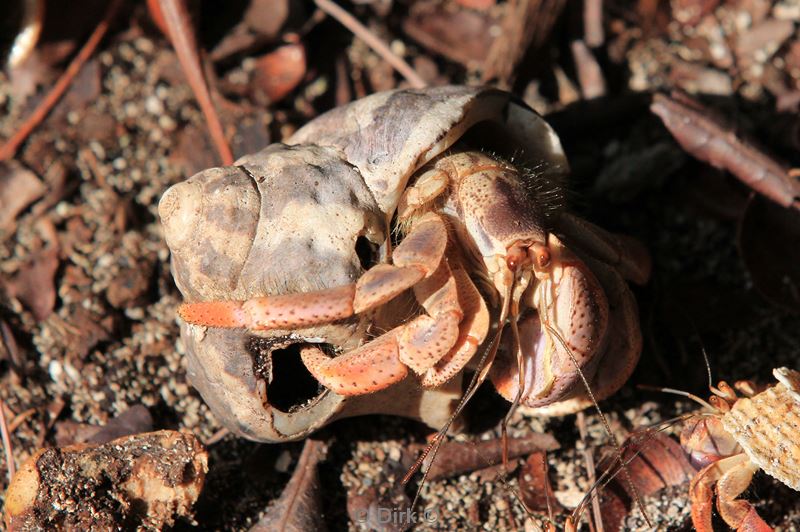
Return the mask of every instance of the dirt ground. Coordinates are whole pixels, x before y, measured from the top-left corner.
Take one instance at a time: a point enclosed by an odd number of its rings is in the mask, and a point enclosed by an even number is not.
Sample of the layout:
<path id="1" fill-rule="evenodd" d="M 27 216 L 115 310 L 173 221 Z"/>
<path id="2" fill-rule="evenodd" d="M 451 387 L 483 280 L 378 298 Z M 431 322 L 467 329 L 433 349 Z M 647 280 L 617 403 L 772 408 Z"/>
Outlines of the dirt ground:
<path id="1" fill-rule="evenodd" d="M 639 238 L 653 255 L 653 275 L 647 286 L 635 288 L 645 341 L 641 362 L 629 384 L 601 406 L 617 438 L 697 408 L 691 401 L 635 387 L 640 384 L 669 386 L 707 397 L 708 383 L 702 352 L 706 351 L 714 379 L 772 381 L 772 367 L 800 368 L 799 262 L 800 216 L 751 194 L 736 178 L 694 159 L 681 148 L 649 108 L 651 93 L 679 89 L 694 95 L 781 161 L 798 166 L 800 139 L 800 2 L 744 0 L 605 1 L 600 19 L 583 2 L 529 1 L 544 10 L 523 25 L 507 14 L 521 4 L 472 0 L 399 2 L 378 0 L 343 4 L 431 84 L 495 82 L 510 89 L 546 116 L 561 137 L 572 167 L 568 202 L 574 211 L 608 229 Z M 217 438 L 221 425 L 188 382 L 175 313 L 181 298 L 173 282 L 156 209 L 166 187 L 219 162 L 202 115 L 169 42 L 152 23 L 143 3 L 130 3 L 57 106 L 0 171 L 0 389 L 12 431 L 13 455 L 18 464 L 40 447 L 73 442 L 86 424 L 101 425 L 135 405 L 145 405 L 152 416 L 152 428 L 188 429 L 210 445 L 210 471 L 192 523 L 181 523 L 177 529 L 247 530 L 261 517 L 289 481 L 303 444 L 258 444 L 229 435 Z M 290 12 L 272 32 L 262 27 L 255 44 L 219 47 L 242 17 L 239 1 L 226 8 L 201 6 L 198 25 L 201 46 L 210 51 L 216 104 L 236 157 L 282 139 L 322 111 L 365 94 L 406 84 L 388 63 L 335 21 L 320 16 L 311 3 L 272 1 L 270 7 Z M 319 464 L 322 521 L 332 530 L 364 529 L 350 519 L 359 497 L 371 491 L 412 498 L 415 485 L 399 487 L 413 444 L 424 443 L 430 429 L 400 418 L 368 417 L 338 421 L 313 437 L 328 444 L 327 458 Z M 531 518 L 513 494 L 520 486 L 518 472 L 506 478 L 486 468 L 426 484 L 418 508 L 434 510 L 434 520 L 414 526 L 415 530 L 535 530 L 541 514 Z M 0 77 L 0 138 L 9 138 L 33 109 L 103 12 L 87 8 L 71 28 L 45 29 L 32 66 Z M 575 417 L 540 419 L 519 410 L 512 419 L 511 436 L 550 432 L 562 448 L 547 455 L 555 498 L 571 509 L 589 487 L 583 452 L 587 446 L 597 459 L 611 441 L 595 412 L 586 412 L 587 438 L 581 442 Z M 766 521 L 780 530 L 800 530 L 800 496 L 762 472 L 744 494 Z M 488 388 L 479 392 L 467 411 L 467 429 L 458 441 L 499 441 L 499 422 L 509 406 Z M 645 511 L 658 530 L 691 530 L 686 483 L 647 496 Z M 648 530 L 639 508 L 626 517 L 625 530 Z M 303 63 L 275 51 L 299 43 L 303 50 Z M 7 486 L 7 463 L 0 461 L 0 489 Z"/>

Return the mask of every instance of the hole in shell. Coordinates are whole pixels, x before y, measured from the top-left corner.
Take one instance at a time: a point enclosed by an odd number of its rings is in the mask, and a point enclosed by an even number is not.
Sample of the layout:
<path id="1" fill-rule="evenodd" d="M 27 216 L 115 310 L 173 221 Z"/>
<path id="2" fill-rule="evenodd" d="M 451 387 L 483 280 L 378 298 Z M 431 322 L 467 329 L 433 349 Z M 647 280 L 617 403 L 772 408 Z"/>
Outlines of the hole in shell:
<path id="1" fill-rule="evenodd" d="M 299 341 L 272 350 L 270 354 L 271 360 L 271 377 L 268 381 L 267 390 L 267 398 L 270 405 L 277 410 L 288 413 L 299 410 L 315 400 L 324 390 L 306 368 L 300 357 L 300 350 L 310 343 Z M 329 344 L 313 344 L 329 353 L 334 348 Z"/>
<path id="2" fill-rule="evenodd" d="M 378 263 L 378 252 L 379 246 L 371 241 L 364 235 L 357 237 L 355 244 L 355 250 L 360 262 L 361 266 L 364 270 L 367 270 Z"/>

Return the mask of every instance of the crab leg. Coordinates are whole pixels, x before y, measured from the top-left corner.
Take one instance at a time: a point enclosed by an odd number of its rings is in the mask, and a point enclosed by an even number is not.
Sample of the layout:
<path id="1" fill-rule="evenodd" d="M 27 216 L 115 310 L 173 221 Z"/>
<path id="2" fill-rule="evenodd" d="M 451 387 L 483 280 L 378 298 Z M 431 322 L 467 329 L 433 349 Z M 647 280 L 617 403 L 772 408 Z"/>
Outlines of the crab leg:
<path id="1" fill-rule="evenodd" d="M 489 314 L 486 304 L 471 279 L 463 268 L 455 268 L 453 272 L 458 295 L 458 302 L 463 312 L 464 317 L 460 324 L 458 340 L 448 353 L 422 375 L 421 384 L 426 387 L 436 387 L 440 386 L 449 380 L 463 368 L 476 352 L 479 345 L 485 340 L 489 327 Z"/>
<path id="2" fill-rule="evenodd" d="M 313 346 L 309 346 L 301 350 L 301 359 L 308 370 L 321 384 L 338 394 L 346 396 L 372 393 L 383 389 L 402 380 L 408 373 L 408 367 L 401 362 L 398 353 L 398 329 L 394 329 L 352 351 L 334 358 L 329 357 L 319 349 Z"/>
<path id="3" fill-rule="evenodd" d="M 638 284 L 645 284 L 649 278 L 652 267 L 651 259 L 647 251 L 641 243 L 634 239 L 626 236 L 611 233 L 587 221 L 568 213 L 564 212 L 559 215 L 557 224 L 558 230 L 564 233 L 568 244 L 575 245 L 580 249 L 597 259 L 617 269 L 624 278 Z"/>
<path id="4" fill-rule="evenodd" d="M 730 526 L 736 529 L 757 532 L 773 531 L 759 516 L 751 504 L 746 501 L 736 499 L 749 485 L 758 467 L 752 463 L 746 454 L 740 453 L 715 462 L 702 469 L 693 479 L 690 488 L 690 495 L 692 502 L 692 520 L 695 527 L 699 532 L 713 532 L 712 515 L 713 485 L 717 485 L 717 507 L 724 521 Z"/>
<path id="5" fill-rule="evenodd" d="M 409 368 L 422 377 L 423 386 L 434 387 L 443 384 L 458 372 L 472 356 L 488 331 L 488 309 L 463 268 L 452 270 L 444 259 L 434 273 L 414 286 L 415 296 L 427 313 L 417 317 L 408 323 L 392 330 L 351 352 L 331 358 L 317 348 L 309 348 L 301 352 L 301 358 L 309 371 L 320 383 L 341 395 L 355 395 L 375 392 L 403 379 Z"/>
<path id="6" fill-rule="evenodd" d="M 245 301 L 215 301 L 184 303 L 178 310 L 180 317 L 188 323 L 210 326 L 235 328 L 242 327 L 257 330 L 301 328 L 346 318 L 371 309 L 390 300 L 435 272 L 443 256 L 447 242 L 447 231 L 443 221 L 435 214 L 429 213 L 416 220 L 410 232 L 395 250 L 392 264 L 379 264 L 369 270 L 354 284 L 298 294 L 286 294 L 256 298 Z"/>
<path id="7" fill-rule="evenodd" d="M 449 182 L 449 178 L 447 173 L 437 168 L 433 168 L 423 173 L 414 184 L 406 188 L 401 196 L 398 207 L 398 219 L 401 221 L 408 219 L 416 210 L 433 200 L 445 191 Z"/>

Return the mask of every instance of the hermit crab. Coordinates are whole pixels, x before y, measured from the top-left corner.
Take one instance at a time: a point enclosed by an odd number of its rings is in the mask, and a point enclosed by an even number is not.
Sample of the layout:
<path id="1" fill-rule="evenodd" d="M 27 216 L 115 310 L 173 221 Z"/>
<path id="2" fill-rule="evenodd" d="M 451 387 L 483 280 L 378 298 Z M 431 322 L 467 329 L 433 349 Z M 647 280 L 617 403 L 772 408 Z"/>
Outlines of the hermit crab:
<path id="1" fill-rule="evenodd" d="M 637 307 L 625 279 L 644 283 L 650 271 L 646 252 L 632 240 L 606 232 L 564 211 L 560 192 L 569 167 L 556 134 L 541 117 L 507 93 L 491 89 L 451 86 L 379 93 L 321 115 L 285 141 L 238 160 L 233 166 L 207 170 L 167 190 L 159 206 L 176 282 L 186 301 L 179 310 L 192 381 L 212 408 L 233 431 L 261 441 L 297 439 L 337 417 L 374 412 L 408 415 L 435 425 L 452 413 L 464 368 L 475 369 L 510 400 L 553 414 L 576 411 L 615 392 L 631 374 L 641 351 Z M 303 396 L 301 381 L 321 384 Z"/>
<path id="2" fill-rule="evenodd" d="M 716 415 L 699 417 L 685 426 L 681 434 L 681 443 L 695 465 L 702 467 L 692 480 L 690 487 L 693 525 L 700 532 L 712 532 L 713 498 L 716 491 L 718 513 L 728 525 L 738 530 L 772 531 L 749 502 L 736 498 L 748 487 L 755 473 L 760 469 L 792 488 L 800 492 L 800 372 L 786 368 L 778 368 L 773 371 L 777 384 L 762 391 L 748 381 L 737 382 L 734 387 L 746 397 L 739 397 L 734 389 L 723 380 L 713 391 L 710 408 L 716 411 Z"/>

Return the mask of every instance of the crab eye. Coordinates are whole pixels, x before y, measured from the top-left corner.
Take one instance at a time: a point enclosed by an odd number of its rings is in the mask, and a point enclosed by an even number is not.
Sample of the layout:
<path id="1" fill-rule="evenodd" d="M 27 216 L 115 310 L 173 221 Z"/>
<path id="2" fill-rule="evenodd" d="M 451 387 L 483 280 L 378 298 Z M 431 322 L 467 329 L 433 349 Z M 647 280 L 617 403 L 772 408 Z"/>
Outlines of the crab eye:
<path id="1" fill-rule="evenodd" d="M 544 249 L 538 253 L 537 258 L 537 262 L 539 267 L 543 268 L 547 267 L 550 263 L 550 254 L 548 250 Z"/>
<path id="2" fill-rule="evenodd" d="M 551 260 L 550 252 L 544 245 L 540 244 L 535 244 L 532 246 L 532 250 L 535 262 L 538 268 L 541 269 L 547 268 L 550 264 Z"/>

